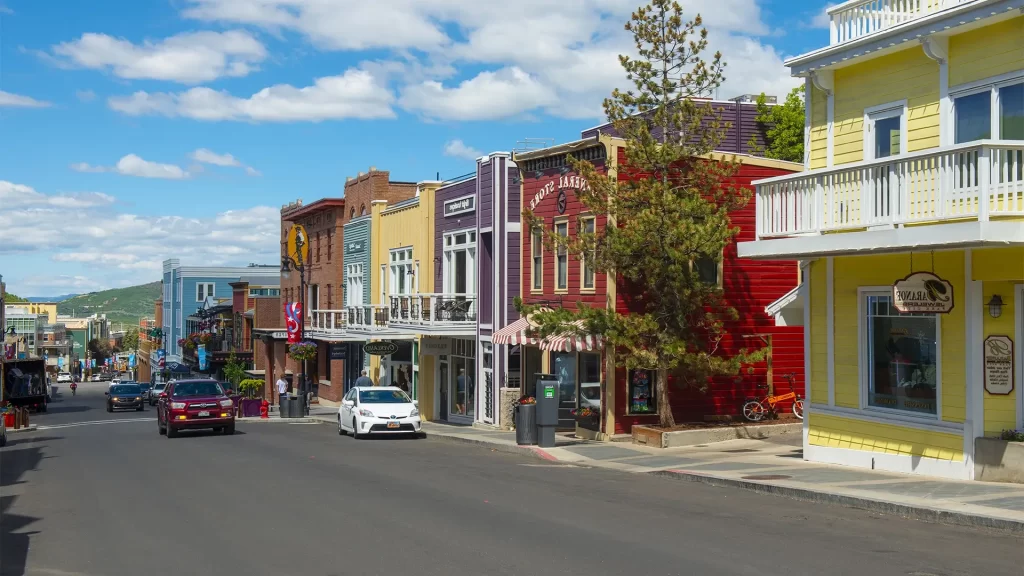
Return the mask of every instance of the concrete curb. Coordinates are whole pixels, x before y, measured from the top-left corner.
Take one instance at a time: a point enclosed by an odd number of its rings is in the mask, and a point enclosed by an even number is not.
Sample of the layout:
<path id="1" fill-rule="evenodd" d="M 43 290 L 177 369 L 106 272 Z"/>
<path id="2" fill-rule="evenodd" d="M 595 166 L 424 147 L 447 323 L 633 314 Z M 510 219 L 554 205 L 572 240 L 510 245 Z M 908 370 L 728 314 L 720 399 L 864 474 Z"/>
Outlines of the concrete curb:
<path id="1" fill-rule="evenodd" d="M 793 423 L 749 425 L 707 428 L 666 432 L 643 426 L 634 426 L 632 434 L 633 443 L 652 447 L 665 448 L 691 446 L 740 439 L 763 439 L 788 434 L 795 434 L 802 433 L 803 424 L 798 421 Z"/>
<path id="2" fill-rule="evenodd" d="M 760 493 L 786 497 L 798 500 L 819 503 L 833 504 L 930 522 L 961 526 L 991 529 L 1024 534 L 1024 522 L 994 517 L 884 501 L 855 496 L 734 479 L 676 470 L 651 471 L 648 474 L 721 487 L 736 487 Z"/>
<path id="3" fill-rule="evenodd" d="M 312 417 L 294 418 L 271 418 L 248 417 L 244 418 L 236 418 L 236 423 L 270 423 L 291 424 L 302 423 L 306 424 L 311 423 L 327 423 Z"/>
<path id="4" fill-rule="evenodd" d="M 428 431 L 424 431 L 427 438 L 453 443 L 470 444 L 490 448 L 495 451 L 506 453 L 525 455 L 551 462 L 560 462 L 560 460 L 543 449 L 535 446 L 524 446 L 496 443 L 484 440 L 439 434 L 432 434 Z"/>
<path id="5" fill-rule="evenodd" d="M 17 429 L 11 428 L 7 428 L 5 432 L 9 435 L 19 433 L 32 432 L 37 430 L 38 426 L 37 424 L 29 424 L 28 426 Z"/>

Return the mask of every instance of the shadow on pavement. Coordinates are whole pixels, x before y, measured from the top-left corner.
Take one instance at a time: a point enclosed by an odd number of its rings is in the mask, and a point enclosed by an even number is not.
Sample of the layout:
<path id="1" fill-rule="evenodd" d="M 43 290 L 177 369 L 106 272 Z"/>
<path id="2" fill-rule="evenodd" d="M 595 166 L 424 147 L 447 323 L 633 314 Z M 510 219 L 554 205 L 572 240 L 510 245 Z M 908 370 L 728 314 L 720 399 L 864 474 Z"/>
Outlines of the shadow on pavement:
<path id="1" fill-rule="evenodd" d="M 185 439 L 192 437 L 224 436 L 224 434 L 220 432 L 216 432 L 212 430 L 204 429 L 198 430 L 185 430 L 179 431 L 179 434 L 178 438 Z M 233 435 L 245 435 L 246 433 L 236 428 L 236 429 Z"/>
<path id="2" fill-rule="evenodd" d="M 27 471 L 36 470 L 39 463 L 43 458 L 41 447 L 35 446 L 0 452 L 0 487 L 13 485 L 21 482 L 21 478 Z"/>
<path id="3" fill-rule="evenodd" d="M 38 531 L 18 532 L 39 519 L 10 513 L 9 511 L 17 496 L 0 496 L 0 576 L 24 576 L 31 536 L 38 534 Z M 0 451 L 0 487 L 9 486 L 23 482 L 22 477 L 26 472 L 37 469 L 39 462 L 44 459 L 41 447 L 34 446 L 20 449 Z M 41 440 L 36 437 L 33 441 Z"/>
<path id="4" fill-rule="evenodd" d="M 87 405 L 69 405 L 65 406 L 49 404 L 47 408 L 47 414 L 79 413 L 92 410 L 95 408 Z"/>
<path id="5" fill-rule="evenodd" d="M 22 437 L 20 436 L 13 439 L 9 438 L 7 446 L 15 446 L 46 442 L 56 440 L 63 440 L 64 436 L 26 436 Z"/>

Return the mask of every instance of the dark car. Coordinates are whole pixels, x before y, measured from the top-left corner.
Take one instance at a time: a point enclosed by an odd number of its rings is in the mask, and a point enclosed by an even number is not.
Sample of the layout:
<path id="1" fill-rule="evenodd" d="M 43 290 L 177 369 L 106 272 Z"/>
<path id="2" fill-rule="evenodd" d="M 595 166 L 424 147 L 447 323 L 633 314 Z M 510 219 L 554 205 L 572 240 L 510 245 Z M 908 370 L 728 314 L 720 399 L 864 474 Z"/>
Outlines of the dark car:
<path id="1" fill-rule="evenodd" d="M 157 420 L 159 433 L 171 438 L 176 437 L 181 430 L 190 429 L 209 429 L 229 435 L 234 434 L 235 428 L 234 406 L 232 400 L 227 397 L 221 385 L 216 380 L 178 380 L 168 384 L 159 397 L 157 405 Z"/>
<path id="2" fill-rule="evenodd" d="M 134 409 L 138 411 L 144 411 L 145 407 L 142 389 L 136 384 L 116 384 L 111 386 L 105 393 L 107 396 L 107 411 L 112 412 L 116 409 Z"/>
<path id="3" fill-rule="evenodd" d="M 147 402 L 149 401 L 152 388 L 151 384 L 147 382 L 135 382 L 138 384 L 142 391 L 143 400 Z"/>

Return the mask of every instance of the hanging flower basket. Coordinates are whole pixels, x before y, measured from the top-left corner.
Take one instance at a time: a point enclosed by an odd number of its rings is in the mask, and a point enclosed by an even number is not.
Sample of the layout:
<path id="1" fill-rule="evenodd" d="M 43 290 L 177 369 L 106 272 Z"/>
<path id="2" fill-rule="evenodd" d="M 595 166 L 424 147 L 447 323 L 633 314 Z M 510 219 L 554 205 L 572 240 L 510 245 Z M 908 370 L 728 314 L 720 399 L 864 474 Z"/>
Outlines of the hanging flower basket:
<path id="1" fill-rule="evenodd" d="M 203 333 L 198 336 L 198 344 L 209 344 L 212 339 L 212 335 L 208 333 Z"/>
<path id="2" fill-rule="evenodd" d="M 289 349 L 289 355 L 294 359 L 298 361 L 311 360 L 316 358 L 317 352 L 317 343 L 310 341 L 303 341 L 291 345 Z"/>

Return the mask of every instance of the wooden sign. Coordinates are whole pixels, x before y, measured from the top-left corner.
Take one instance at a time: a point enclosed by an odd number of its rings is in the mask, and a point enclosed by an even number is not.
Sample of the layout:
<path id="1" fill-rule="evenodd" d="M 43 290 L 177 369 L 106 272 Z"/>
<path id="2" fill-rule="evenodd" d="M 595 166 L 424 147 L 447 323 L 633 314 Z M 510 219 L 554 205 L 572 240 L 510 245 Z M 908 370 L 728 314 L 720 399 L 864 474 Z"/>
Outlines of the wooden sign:
<path id="1" fill-rule="evenodd" d="M 993 335 L 986 338 L 984 342 L 984 385 L 987 392 L 994 395 L 1008 395 L 1014 390 L 1014 351 L 1013 342 L 1010 337 L 1001 335 Z"/>
<path id="2" fill-rule="evenodd" d="M 385 341 L 379 342 L 370 342 L 363 345 L 363 349 L 366 354 L 370 355 L 385 356 L 393 354 L 398 351 L 398 347 L 396 343 Z"/>
<path id="3" fill-rule="evenodd" d="M 954 308 L 954 297 L 952 284 L 932 273 L 926 272 L 916 272 L 894 283 L 892 291 L 893 295 L 893 306 L 902 313 L 930 313 L 943 314 L 948 313 Z"/>

